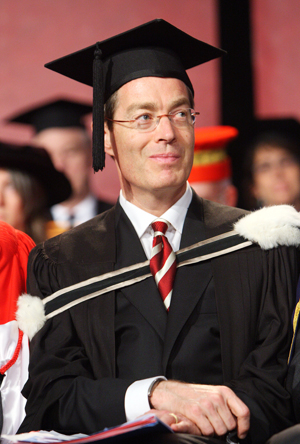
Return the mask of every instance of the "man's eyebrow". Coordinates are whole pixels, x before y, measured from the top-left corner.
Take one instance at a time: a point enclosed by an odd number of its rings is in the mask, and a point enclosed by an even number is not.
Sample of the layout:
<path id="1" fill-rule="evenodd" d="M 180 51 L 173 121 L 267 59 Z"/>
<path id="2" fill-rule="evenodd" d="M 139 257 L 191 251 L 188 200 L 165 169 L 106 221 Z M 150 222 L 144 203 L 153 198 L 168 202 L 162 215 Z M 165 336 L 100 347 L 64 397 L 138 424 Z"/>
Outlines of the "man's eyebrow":
<path id="1" fill-rule="evenodd" d="M 134 113 L 134 112 L 139 110 L 144 109 L 155 112 L 157 108 L 157 106 L 155 103 L 151 102 L 141 102 L 139 103 L 134 103 L 128 107 L 126 111 L 128 115 L 129 114 Z M 170 107 L 169 105 L 170 110 L 179 106 L 186 105 L 190 106 L 189 100 L 187 97 L 177 98 L 174 102 L 171 102 Z"/>
<path id="2" fill-rule="evenodd" d="M 171 109 L 176 108 L 183 105 L 187 105 L 190 106 L 190 102 L 188 98 L 187 97 L 177 98 L 174 102 L 172 102 L 170 107 Z"/>
<path id="3" fill-rule="evenodd" d="M 144 109 L 152 111 L 155 111 L 156 107 L 155 103 L 151 102 L 142 102 L 138 103 L 134 103 L 128 107 L 126 111 L 128 115 L 134 112 L 139 110 Z"/>

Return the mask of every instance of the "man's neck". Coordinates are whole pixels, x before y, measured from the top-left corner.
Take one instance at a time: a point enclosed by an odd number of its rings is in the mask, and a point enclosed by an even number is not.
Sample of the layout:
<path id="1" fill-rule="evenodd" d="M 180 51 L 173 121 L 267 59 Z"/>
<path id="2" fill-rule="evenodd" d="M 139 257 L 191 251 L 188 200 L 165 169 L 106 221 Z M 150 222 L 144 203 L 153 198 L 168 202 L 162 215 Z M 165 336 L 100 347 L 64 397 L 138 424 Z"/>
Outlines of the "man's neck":
<path id="1" fill-rule="evenodd" d="M 163 214 L 170 208 L 182 197 L 186 190 L 186 184 L 179 189 L 173 190 L 160 190 L 156 192 L 152 192 L 150 193 L 146 192 L 134 193 L 126 191 L 122 188 L 122 192 L 126 200 L 141 209 L 155 216 L 159 217 Z"/>

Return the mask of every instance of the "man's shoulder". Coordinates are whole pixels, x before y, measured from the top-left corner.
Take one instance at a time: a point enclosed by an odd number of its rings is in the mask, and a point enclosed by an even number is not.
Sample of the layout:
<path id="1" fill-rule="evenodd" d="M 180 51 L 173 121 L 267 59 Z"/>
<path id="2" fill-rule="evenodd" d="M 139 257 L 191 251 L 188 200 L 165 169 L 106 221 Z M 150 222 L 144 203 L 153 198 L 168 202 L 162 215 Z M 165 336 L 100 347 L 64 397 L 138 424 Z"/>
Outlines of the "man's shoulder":
<path id="1" fill-rule="evenodd" d="M 249 212 L 245 210 L 220 204 L 218 203 L 203 199 L 203 219 L 206 229 L 210 234 L 211 236 L 223 233 L 234 229 L 234 224 L 241 218 L 249 214 Z"/>
<path id="2" fill-rule="evenodd" d="M 229 207 L 212 202 L 203 200 L 203 218 L 209 237 L 233 230 L 242 237 L 260 246 L 263 250 L 267 250 L 281 246 L 288 246 L 299 247 L 300 243 L 300 214 L 291 205 L 280 205 L 262 208 L 256 211 L 250 212 L 237 208 Z"/>

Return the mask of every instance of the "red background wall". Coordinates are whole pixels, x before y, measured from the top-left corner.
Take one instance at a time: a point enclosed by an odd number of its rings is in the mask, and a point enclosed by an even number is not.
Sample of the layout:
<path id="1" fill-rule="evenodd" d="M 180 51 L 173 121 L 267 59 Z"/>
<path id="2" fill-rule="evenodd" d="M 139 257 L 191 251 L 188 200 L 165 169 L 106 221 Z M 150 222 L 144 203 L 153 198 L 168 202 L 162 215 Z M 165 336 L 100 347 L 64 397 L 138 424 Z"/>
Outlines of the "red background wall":
<path id="1" fill-rule="evenodd" d="M 255 99 L 256 114 L 260 117 L 273 116 L 294 116 L 300 119 L 300 49 L 299 45 L 300 39 L 300 0 L 252 0 L 252 32 Z"/>
<path id="2" fill-rule="evenodd" d="M 4 118 L 34 103 L 49 99 L 54 96 L 64 94 L 80 99 L 92 99 L 91 88 L 80 84 L 43 68 L 44 63 L 87 46 L 155 18 L 163 18 L 199 39 L 218 46 L 217 0 L 153 0 L 145 2 L 138 0 L 25 0 L 0 0 L 0 140 L 26 142 L 30 139 L 31 132 L 18 126 L 5 124 Z M 256 114 L 261 117 L 280 114 L 300 116 L 300 88 L 299 83 L 300 61 L 298 55 L 300 4 L 299 0 L 252 0 L 251 9 Z M 218 124 L 220 120 L 218 101 L 219 93 L 219 61 L 213 61 L 205 65 L 190 70 L 189 74 L 195 88 L 196 109 L 202 113 L 196 125 L 201 126 Z M 91 174 L 92 185 L 98 195 L 113 201 L 118 194 L 119 185 L 113 163 L 109 158 L 104 173 Z"/>

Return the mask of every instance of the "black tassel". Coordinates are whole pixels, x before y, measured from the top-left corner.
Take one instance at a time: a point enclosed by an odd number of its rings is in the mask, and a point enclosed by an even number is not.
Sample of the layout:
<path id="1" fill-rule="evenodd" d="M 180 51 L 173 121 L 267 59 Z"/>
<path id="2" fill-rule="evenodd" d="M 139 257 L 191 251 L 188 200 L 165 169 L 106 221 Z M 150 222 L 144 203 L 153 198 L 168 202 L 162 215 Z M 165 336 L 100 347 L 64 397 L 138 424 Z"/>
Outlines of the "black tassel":
<path id="1" fill-rule="evenodd" d="M 97 42 L 96 47 L 94 54 L 93 69 L 93 166 L 94 172 L 96 172 L 103 169 L 105 165 L 104 138 L 104 87 L 103 64 L 101 57 L 102 56 L 102 52 Z"/>

